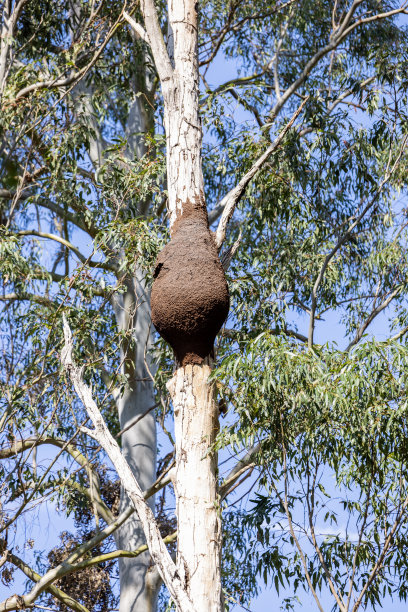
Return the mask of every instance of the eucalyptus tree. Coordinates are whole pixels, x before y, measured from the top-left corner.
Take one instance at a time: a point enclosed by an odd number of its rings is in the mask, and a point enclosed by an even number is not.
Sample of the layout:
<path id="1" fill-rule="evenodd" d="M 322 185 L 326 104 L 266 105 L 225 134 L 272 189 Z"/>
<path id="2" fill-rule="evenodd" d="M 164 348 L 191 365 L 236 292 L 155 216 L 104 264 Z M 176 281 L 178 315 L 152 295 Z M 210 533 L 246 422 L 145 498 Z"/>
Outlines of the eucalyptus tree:
<path id="1" fill-rule="evenodd" d="M 12 610 L 51 598 L 63 609 L 105 609 L 110 605 L 109 562 L 120 559 L 120 610 L 154 610 L 162 580 L 179 610 L 220 610 L 228 601 L 246 603 L 257 590 L 257 576 L 310 591 L 321 610 L 320 592 L 326 588 L 340 610 L 349 610 L 380 602 L 386 589 L 404 599 L 404 551 L 407 500 L 405 457 L 405 349 L 400 341 L 406 332 L 405 277 L 406 104 L 404 3 L 379 1 L 250 3 L 173 1 L 165 7 L 146 1 L 139 4 L 19 2 L 4 3 L 0 60 L 2 107 L 2 241 L 4 393 L 3 435 L 3 580 L 10 581 L 16 566 L 35 584 L 24 594 L 5 599 L 0 609 Z M 40 502 L 52 497 L 82 525 L 81 540 L 69 537 L 34 569 L 13 550 L 12 531 Z M 223 598 L 221 594 L 221 502 L 243 480 L 259 491 L 245 511 L 224 508 Z M 326 312 L 337 312 L 349 340 L 344 348 L 315 342 Z M 387 342 L 361 343 L 370 324 L 388 308 L 395 328 Z M 217 491 L 217 448 L 241 453 Z M 177 507 L 177 533 L 161 492 L 154 521 L 154 497 L 173 481 Z M 156 474 L 156 417 L 176 451 L 164 454 Z M 223 269 L 227 270 L 232 313 L 217 342 L 219 366 L 213 371 L 212 345 L 229 309 Z M 211 65 L 220 57 L 231 74 L 212 87 Z M 149 295 L 152 280 L 152 316 L 157 330 L 174 350 L 176 369 L 171 379 L 172 352 L 153 335 Z M 217 437 L 219 406 L 235 412 Z M 334 494 L 321 479 L 324 470 L 336 479 Z M 166 549 L 177 537 L 177 558 L 174 562 Z M 331 524 L 347 515 L 347 527 L 339 531 Z M 120 504 L 112 464 L 123 486 Z M 167 425 L 174 410 L 175 444 Z M 44 445 L 59 450 L 51 457 L 40 453 Z M 84 589 L 74 589 L 76 575 L 84 577 Z M 70 377 L 81 401 L 70 390 Z M 62 338 L 62 315 L 68 319 Z M 97 432 L 85 425 L 91 417 Z"/>

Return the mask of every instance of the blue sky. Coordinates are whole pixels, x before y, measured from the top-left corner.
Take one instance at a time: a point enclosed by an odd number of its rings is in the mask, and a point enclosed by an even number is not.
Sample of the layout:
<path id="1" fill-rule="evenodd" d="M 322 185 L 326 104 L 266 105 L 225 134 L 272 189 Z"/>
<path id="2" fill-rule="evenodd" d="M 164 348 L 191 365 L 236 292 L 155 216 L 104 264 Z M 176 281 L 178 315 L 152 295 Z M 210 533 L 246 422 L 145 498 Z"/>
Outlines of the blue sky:
<path id="1" fill-rule="evenodd" d="M 64 530 L 74 530 L 71 519 L 64 519 L 56 512 L 53 503 L 40 505 L 34 516 L 17 537 L 18 541 L 23 542 L 32 536 L 36 537 L 35 549 L 43 548 L 48 550 L 57 543 L 59 533 Z M 346 343 L 344 337 L 344 330 L 338 322 L 338 318 L 333 314 L 328 313 L 325 321 L 316 325 L 316 342 L 322 344 L 329 339 L 337 342 L 340 348 Z M 250 606 L 251 612 L 266 612 L 270 610 L 278 610 L 282 596 L 278 597 L 273 589 L 271 590 L 263 588 L 260 596 Z M 215 87 L 225 79 L 225 74 L 228 73 L 228 78 L 232 78 L 236 66 L 220 57 L 213 65 L 207 76 L 207 80 Z M 373 335 L 379 339 L 384 339 L 386 335 L 386 322 L 388 314 L 384 313 L 377 318 L 368 330 L 368 336 Z M 16 580 L 10 590 L 0 583 L 0 593 L 3 598 L 19 590 L 26 580 L 20 572 L 16 571 Z M 302 610 L 315 610 L 316 606 L 312 596 L 299 591 L 298 595 L 303 605 Z M 253 120 L 235 101 L 230 107 L 239 121 Z M 404 603 L 397 603 L 385 600 L 383 609 L 397 612 L 408 609 L 408 605 Z M 298 325 L 300 333 L 305 333 L 307 329 L 308 317 L 298 317 Z M 87 255 L 93 250 L 91 245 L 86 243 L 82 235 L 79 241 L 81 249 Z M 327 610 L 331 610 L 332 598 L 323 594 L 322 599 L 323 606 L 327 606 Z M 28 551 L 26 556 L 31 557 Z"/>

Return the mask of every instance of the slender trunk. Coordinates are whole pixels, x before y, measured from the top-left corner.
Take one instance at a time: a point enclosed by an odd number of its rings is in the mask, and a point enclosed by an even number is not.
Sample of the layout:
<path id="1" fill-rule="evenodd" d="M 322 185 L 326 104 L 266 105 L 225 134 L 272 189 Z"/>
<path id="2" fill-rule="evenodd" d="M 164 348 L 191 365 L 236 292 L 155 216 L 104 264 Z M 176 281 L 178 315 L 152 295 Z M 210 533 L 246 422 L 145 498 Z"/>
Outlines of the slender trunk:
<path id="1" fill-rule="evenodd" d="M 148 40 L 152 50 L 163 93 L 166 140 L 168 203 L 171 239 L 157 258 L 151 297 L 152 319 L 157 330 L 174 350 L 177 368 L 169 387 L 175 412 L 176 458 L 175 492 L 177 505 L 178 537 L 177 571 L 196 610 L 208 612 L 221 612 L 220 531 L 220 511 L 217 501 L 217 457 L 211 450 L 218 427 L 218 415 L 208 377 L 211 371 L 209 364 L 215 338 L 228 313 L 229 297 L 225 277 L 208 223 L 202 171 L 202 131 L 199 110 L 198 31 L 198 3 L 194 0 L 168 0 L 169 31 L 173 34 L 173 49 L 167 50 L 171 43 L 171 36 L 166 49 L 154 1 L 140 0 Z"/>
<path id="2" fill-rule="evenodd" d="M 202 159 L 201 155 L 202 135 L 201 119 L 199 113 L 199 80 L 197 46 L 197 31 L 198 25 L 196 3 L 190 0 L 180 1 L 169 1 L 169 19 L 173 35 L 175 64 L 172 80 L 162 83 L 164 99 L 164 120 L 166 133 L 168 200 L 168 207 L 170 218 L 170 227 L 173 231 L 176 220 L 189 213 L 191 207 L 205 211 L 204 189 L 202 171 Z"/>
<path id="3" fill-rule="evenodd" d="M 201 365 L 188 365 L 177 369 L 168 386 L 173 402 L 174 410 L 176 445 L 176 459 L 175 488 L 177 503 L 178 533 L 178 549 L 177 566 L 179 574 L 183 577 L 188 593 L 198 612 L 221 612 L 220 554 L 221 550 L 221 529 L 220 510 L 217 493 L 217 453 L 211 450 L 218 430 L 218 408 L 214 400 L 212 386 L 207 382 L 212 369 L 206 362 Z"/>
<path id="4" fill-rule="evenodd" d="M 117 399 L 118 410 L 121 429 L 125 429 L 136 417 L 145 415 L 139 422 L 122 434 L 122 450 L 138 482 L 143 490 L 149 488 L 156 478 L 156 427 L 154 410 L 149 412 L 154 403 L 153 385 L 150 375 L 155 366 L 150 361 L 148 351 L 151 342 L 150 333 L 151 325 L 149 296 L 141 273 L 137 273 L 133 279 L 129 280 L 127 291 L 115 301 L 114 307 L 119 330 L 128 332 L 132 330 L 134 345 L 125 343 L 121 349 L 122 371 L 129 379 L 122 396 Z M 149 579 L 152 572 L 150 554 L 146 552 L 135 559 L 123 559 L 119 560 L 120 584 L 120 612 L 154 612 L 156 608 L 158 581 Z M 117 548 L 130 550 L 138 548 L 145 540 L 141 526 L 135 513 L 128 520 L 115 534 Z M 126 510 L 130 502 L 127 495 L 121 490 L 120 511 Z M 154 498 L 150 498 L 149 505 L 154 511 Z"/>
<path id="5" fill-rule="evenodd" d="M 204 192 L 201 151 L 202 143 L 202 131 L 199 113 L 199 81 L 197 47 L 198 37 L 197 3 L 191 0 L 168 0 L 169 20 L 174 42 L 174 58 L 172 76 L 162 80 L 167 150 L 168 206 L 172 239 L 158 257 L 152 293 L 152 318 L 157 330 L 171 345 L 175 353 L 177 368 L 168 386 L 174 408 L 176 447 L 176 467 L 174 483 L 177 504 L 178 536 L 177 569 L 189 596 L 198 612 L 220 612 L 222 608 L 220 559 L 221 539 L 221 523 L 217 492 L 217 454 L 211 450 L 218 430 L 218 409 L 214 401 L 212 385 L 208 381 L 214 339 L 227 315 L 229 303 L 228 290 L 213 238 L 209 230 Z"/>
<path id="6" fill-rule="evenodd" d="M 138 417 L 144 415 L 142 420 L 122 434 L 122 449 L 127 460 L 142 489 L 145 490 L 150 487 L 156 478 L 156 461 L 157 449 L 155 411 L 150 409 L 155 404 L 153 382 L 150 375 L 155 373 L 155 366 L 149 355 L 152 328 L 150 306 L 150 298 L 142 272 L 137 270 L 133 278 L 127 281 L 127 290 L 114 304 L 118 330 L 132 333 L 134 345 L 123 345 L 121 351 L 122 371 L 128 378 L 128 382 L 121 397 L 116 400 L 121 429 L 125 428 Z M 155 612 L 157 608 L 157 597 L 161 582 L 160 574 L 152 565 L 150 553 L 146 552 L 134 559 L 119 559 L 120 596 L 120 612 Z M 133 91 L 138 94 L 130 106 L 125 131 L 127 142 L 126 154 L 131 159 L 141 159 L 146 152 L 145 135 L 154 127 L 154 117 L 150 107 L 146 109 L 145 98 L 149 96 L 151 74 L 149 69 L 145 66 L 136 66 L 132 78 Z M 139 548 L 145 541 L 141 523 L 135 513 L 128 520 L 115 534 L 116 546 L 121 549 L 132 550 Z M 128 496 L 121 490 L 120 511 L 127 509 L 130 503 Z M 139 213 L 146 214 L 151 203 L 147 199 L 139 204 Z M 154 513 L 155 500 L 153 496 L 148 502 Z"/>

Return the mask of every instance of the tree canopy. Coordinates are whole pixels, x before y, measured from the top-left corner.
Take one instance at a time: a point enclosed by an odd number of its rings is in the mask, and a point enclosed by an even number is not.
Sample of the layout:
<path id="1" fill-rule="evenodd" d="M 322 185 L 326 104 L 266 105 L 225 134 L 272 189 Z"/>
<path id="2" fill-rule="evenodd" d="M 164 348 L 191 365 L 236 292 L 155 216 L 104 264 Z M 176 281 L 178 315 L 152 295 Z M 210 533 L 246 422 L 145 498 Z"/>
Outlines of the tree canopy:
<path id="1" fill-rule="evenodd" d="M 203 174 L 211 227 L 224 245 L 220 255 L 227 273 L 231 302 L 230 317 L 217 338 L 214 380 L 223 417 L 217 441 L 223 526 L 223 587 L 226 607 L 250 606 L 263 582 L 280 593 L 283 609 L 296 609 L 304 591 L 313 594 L 317 609 L 378 609 L 386 597 L 407 600 L 408 470 L 406 378 L 408 374 L 407 147 L 407 2 L 363 0 L 249 2 L 199 2 L 200 111 L 203 128 Z M 165 386 L 173 365 L 170 349 L 146 323 L 154 342 L 140 339 L 132 322 L 140 303 L 133 301 L 130 322 L 119 326 L 119 314 L 137 283 L 150 288 L 156 256 L 168 239 L 167 186 L 162 93 L 138 3 L 31 0 L 4 0 L 0 57 L 0 239 L 1 307 L 0 526 L 1 579 L 7 590 L 0 610 L 6 610 L 18 569 L 29 578 L 20 603 L 102 612 L 118 605 L 117 558 L 138 556 L 142 550 L 118 551 L 113 536 L 115 519 L 126 520 L 132 511 L 119 506 L 120 481 L 99 445 L 81 430 L 88 417 L 61 367 L 62 315 L 67 316 L 75 336 L 75 353 L 111 433 L 120 441 L 122 433 L 116 405 L 136 371 L 130 353 L 138 350 L 154 385 L 154 405 L 147 407 L 161 431 L 157 453 L 157 485 L 145 497 L 155 494 L 156 516 L 170 553 L 175 549 L 174 499 L 167 475 L 173 461 L 172 405 Z M 45 503 L 74 520 L 73 534 L 62 527 L 60 542 L 47 549 L 34 528 L 23 546 L 23 528 Z M 164 38 L 171 49 L 166 7 L 157 2 Z M 165 611 L 169 596 L 162 588 L 158 606 Z"/>

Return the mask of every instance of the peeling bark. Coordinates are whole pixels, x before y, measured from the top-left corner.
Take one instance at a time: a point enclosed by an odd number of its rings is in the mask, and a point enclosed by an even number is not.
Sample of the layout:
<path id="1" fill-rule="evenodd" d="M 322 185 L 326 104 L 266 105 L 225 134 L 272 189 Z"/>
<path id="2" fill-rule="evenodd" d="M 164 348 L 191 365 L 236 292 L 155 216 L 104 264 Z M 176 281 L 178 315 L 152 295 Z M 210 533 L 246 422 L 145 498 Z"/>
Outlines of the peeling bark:
<path id="1" fill-rule="evenodd" d="M 176 465 L 174 483 L 177 501 L 178 533 L 178 545 L 177 566 L 179 574 L 183 577 L 185 587 L 198 612 L 222 612 L 220 563 L 221 545 L 221 514 L 217 489 L 217 453 L 212 449 L 218 430 L 218 408 L 213 396 L 213 387 L 208 382 L 211 369 L 207 362 L 201 365 L 189 365 L 177 369 L 168 386 L 173 401 L 174 411 L 176 443 Z"/>

